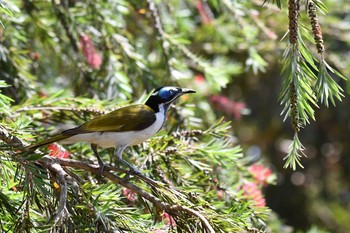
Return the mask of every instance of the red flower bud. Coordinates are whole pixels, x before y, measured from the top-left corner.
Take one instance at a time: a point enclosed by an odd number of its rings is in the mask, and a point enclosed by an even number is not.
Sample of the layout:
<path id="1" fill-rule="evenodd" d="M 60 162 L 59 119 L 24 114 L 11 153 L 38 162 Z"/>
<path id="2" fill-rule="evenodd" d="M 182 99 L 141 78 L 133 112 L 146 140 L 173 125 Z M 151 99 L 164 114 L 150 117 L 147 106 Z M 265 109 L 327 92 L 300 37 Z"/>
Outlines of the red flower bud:
<path id="1" fill-rule="evenodd" d="M 80 36 L 80 45 L 83 53 L 86 58 L 87 62 L 90 66 L 91 68 L 96 69 L 100 68 L 100 67 L 102 63 L 102 59 L 99 53 L 97 53 L 94 47 L 90 38 L 87 34 L 84 34 Z"/>

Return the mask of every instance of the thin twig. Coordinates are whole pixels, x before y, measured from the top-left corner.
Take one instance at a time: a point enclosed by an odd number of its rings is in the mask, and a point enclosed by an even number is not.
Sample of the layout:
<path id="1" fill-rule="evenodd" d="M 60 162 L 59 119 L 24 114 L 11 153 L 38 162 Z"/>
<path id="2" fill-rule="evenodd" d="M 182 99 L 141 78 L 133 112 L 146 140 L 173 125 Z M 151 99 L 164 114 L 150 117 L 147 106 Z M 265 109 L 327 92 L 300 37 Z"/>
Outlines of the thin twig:
<path id="1" fill-rule="evenodd" d="M 111 170 L 108 165 L 103 171 L 102 175 L 110 180 L 115 183 L 123 186 L 138 194 L 140 196 L 154 204 L 158 208 L 166 212 L 171 215 L 178 216 L 183 216 L 184 213 L 191 215 L 199 219 L 202 223 L 205 228 L 211 233 L 215 233 L 214 229 L 209 222 L 202 214 L 197 211 L 185 206 L 175 204 L 171 205 L 168 203 L 164 202 L 155 196 L 145 191 L 139 187 L 116 175 L 115 175 L 109 171 Z M 99 165 L 90 164 L 85 162 L 68 159 L 62 159 L 45 156 L 44 159 L 46 160 L 50 160 L 54 163 L 61 164 L 59 165 L 72 167 L 85 170 L 99 176 Z M 140 179 L 144 175 L 136 174 Z M 149 181 L 152 179 L 145 179 Z"/>
<path id="2" fill-rule="evenodd" d="M 57 175 L 58 183 L 59 181 L 60 193 L 59 205 L 55 218 L 55 223 L 65 218 L 69 213 L 66 207 L 67 201 L 67 196 L 68 190 L 67 179 L 71 179 L 71 178 L 65 171 L 59 163 L 52 159 L 52 157 L 46 156 L 43 157 L 43 158 L 38 161 L 45 167 L 52 172 Z"/>
<path id="3" fill-rule="evenodd" d="M 159 16 L 158 11 L 153 0 L 147 0 L 148 6 L 149 9 L 152 14 L 154 25 L 157 30 L 160 42 L 161 42 L 161 46 L 164 58 L 166 62 L 167 66 L 167 71 L 170 77 L 172 77 L 173 73 L 173 67 L 170 61 L 168 47 L 166 40 L 166 34 L 163 29 L 160 17 Z"/>
<path id="4" fill-rule="evenodd" d="M 23 144 L 21 140 L 15 136 L 12 135 L 4 126 L 0 125 L 0 140 L 4 141 L 7 144 L 14 147 L 19 148 L 23 147 Z"/>
<path id="5" fill-rule="evenodd" d="M 215 233 L 215 231 L 211 225 L 210 224 L 208 220 L 200 213 L 199 212 L 189 208 L 185 206 L 175 205 L 174 204 L 171 208 L 171 209 L 170 213 L 176 211 L 178 211 L 178 214 L 176 215 L 181 215 L 181 213 L 182 211 L 195 216 L 199 218 L 204 225 L 209 231 L 211 233 Z M 167 212 L 170 210 L 166 210 Z"/>
<path id="6" fill-rule="evenodd" d="M 29 107 L 24 107 L 17 110 L 17 112 L 30 111 L 43 111 L 47 110 L 52 111 L 63 111 L 80 112 L 89 112 L 97 114 L 102 115 L 106 113 L 106 111 L 97 109 L 95 108 L 80 108 L 72 107 L 54 106 L 33 106 Z"/>
<path id="7" fill-rule="evenodd" d="M 73 35 L 68 25 L 68 23 L 66 17 L 62 11 L 56 4 L 54 0 L 52 0 L 52 2 L 56 15 L 63 27 L 67 36 L 68 37 L 71 44 L 75 52 L 78 53 L 79 51 L 79 49 L 76 40 Z"/>

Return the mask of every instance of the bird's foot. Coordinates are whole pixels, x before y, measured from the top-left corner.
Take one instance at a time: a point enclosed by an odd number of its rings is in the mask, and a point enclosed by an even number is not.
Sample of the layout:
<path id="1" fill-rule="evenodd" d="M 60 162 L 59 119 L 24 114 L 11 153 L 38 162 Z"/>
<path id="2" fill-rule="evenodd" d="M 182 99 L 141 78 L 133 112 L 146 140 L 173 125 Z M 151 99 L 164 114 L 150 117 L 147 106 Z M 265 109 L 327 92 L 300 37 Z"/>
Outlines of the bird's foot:
<path id="1" fill-rule="evenodd" d="M 102 174 L 106 165 L 103 163 L 101 164 L 100 164 L 99 168 L 99 172 L 98 173 L 101 178 L 102 176 Z"/>
<path id="2" fill-rule="evenodd" d="M 123 178 L 127 181 L 129 181 L 131 177 L 131 176 L 136 175 L 141 175 L 142 173 L 136 168 L 132 166 L 130 168 L 129 166 L 129 171 L 126 172 L 126 176 Z"/>
<path id="3" fill-rule="evenodd" d="M 125 175 L 124 179 L 127 181 L 130 180 L 131 176 L 134 175 L 140 175 L 141 173 L 137 168 L 133 166 L 123 159 L 122 158 L 121 156 L 116 156 L 119 163 L 117 163 L 117 166 L 124 165 L 122 166 L 126 167 L 130 169 L 127 171 L 124 170 L 126 175 Z"/>
<path id="4" fill-rule="evenodd" d="M 92 149 L 94 153 L 97 158 L 99 166 L 99 176 L 102 177 L 102 174 L 106 165 L 104 163 L 99 155 L 98 151 L 97 150 L 97 144 L 91 144 L 91 149 Z"/>
<path id="5" fill-rule="evenodd" d="M 138 175 L 142 174 L 137 168 L 133 167 L 129 169 L 128 174 L 133 175 Z"/>
<path id="6" fill-rule="evenodd" d="M 125 166 L 129 168 L 129 171 L 126 172 L 127 175 L 134 175 L 141 174 L 141 172 L 135 167 L 130 164 L 126 161 L 122 159 L 118 160 Z"/>

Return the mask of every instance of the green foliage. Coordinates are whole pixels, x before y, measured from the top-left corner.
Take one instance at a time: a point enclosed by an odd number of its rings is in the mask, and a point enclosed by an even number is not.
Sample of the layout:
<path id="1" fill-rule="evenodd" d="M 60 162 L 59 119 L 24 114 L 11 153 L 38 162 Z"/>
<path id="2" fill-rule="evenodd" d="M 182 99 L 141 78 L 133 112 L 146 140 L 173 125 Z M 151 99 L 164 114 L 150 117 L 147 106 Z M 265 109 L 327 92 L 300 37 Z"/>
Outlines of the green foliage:
<path id="1" fill-rule="evenodd" d="M 135 177 L 130 181 L 171 205 L 182 205 L 202 209 L 204 216 L 208 218 L 216 232 L 225 232 L 240 231 L 253 226 L 262 227 L 254 223 L 266 218 L 266 209 L 260 208 L 252 208 L 243 192 L 239 191 L 244 182 L 241 177 L 243 173 L 249 179 L 242 157 L 241 149 L 233 144 L 228 134 L 229 123 L 221 120 L 216 122 L 205 131 L 189 131 L 181 130 L 171 133 L 166 129 L 141 147 L 135 148 L 127 153 L 130 161 L 138 167 L 142 167 L 144 175 L 163 182 L 166 186 L 155 187 L 146 185 L 143 181 Z M 126 195 L 124 189 L 109 182 L 105 183 L 100 178 L 88 176 L 84 170 L 68 168 L 69 173 L 81 178 L 71 184 L 68 192 L 67 213 L 57 218 L 54 210 L 59 207 L 55 197 L 60 194 L 60 190 L 55 185 L 54 174 L 50 173 L 34 160 L 28 158 L 24 160 L 20 157 L 9 158 L 4 154 L 8 161 L 3 160 L 2 177 L 9 177 L 4 181 L 13 182 L 6 184 L 7 189 L 2 191 L 6 197 L 2 202 L 9 217 L 12 213 L 12 206 L 8 203 L 13 203 L 21 214 L 10 221 L 2 219 L 3 229 L 28 230 L 39 224 L 38 232 L 61 228 L 67 231 L 90 231 L 94 229 L 105 231 L 112 229 L 123 229 L 135 232 L 145 232 L 166 227 L 163 223 L 158 220 L 161 214 L 157 208 L 130 190 Z M 23 109 L 18 110 L 34 117 L 42 116 L 44 110 L 54 120 L 58 115 L 61 119 L 70 118 L 72 113 L 84 112 L 92 113 L 85 109 L 76 110 L 72 105 L 70 110 L 58 111 L 54 107 L 69 100 L 60 100 L 60 95 L 46 99 L 33 98 L 41 108 Z M 202 229 L 202 225 L 187 220 L 184 214 L 184 218 L 173 216 L 177 228 L 189 231 Z M 91 103 L 92 99 L 73 99 L 79 107 Z M 19 218 L 26 221 L 17 221 L 16 226 L 11 225 L 14 220 Z M 108 153 L 103 153 L 103 160 L 108 161 Z M 89 145 L 85 145 L 79 150 L 86 151 Z M 240 168 L 241 173 L 228 172 Z M 53 104 L 52 108 L 45 106 L 49 103 Z M 230 179 L 225 178 L 229 174 Z"/>
<path id="2" fill-rule="evenodd" d="M 14 16 L 11 10 L 1 1 L 0 4 L 0 13 L 3 13 L 7 15 L 12 17 Z M 3 28 L 5 28 L 5 27 L 0 19 L 0 23 Z"/>
<path id="3" fill-rule="evenodd" d="M 286 161 L 284 167 L 285 168 L 291 167 L 293 170 L 296 170 L 297 166 L 303 168 L 303 166 L 300 160 L 305 155 L 303 151 L 305 149 L 301 143 L 298 137 L 298 135 L 296 132 L 293 139 L 289 147 L 289 152 L 285 158 L 284 158 Z"/>
<path id="4" fill-rule="evenodd" d="M 303 60 L 309 61 L 303 55 L 304 53 L 300 52 L 294 45 L 290 45 L 290 48 L 286 52 L 284 56 L 285 60 L 284 66 L 282 71 L 284 76 L 283 89 L 280 96 L 281 102 L 284 106 L 282 113 L 286 115 L 284 119 L 288 116 L 292 115 L 296 119 L 296 122 L 293 122 L 293 127 L 295 127 L 298 131 L 300 127 L 302 127 L 309 123 L 309 118 L 315 119 L 314 114 L 313 106 L 317 106 L 316 103 L 316 97 L 313 91 L 311 86 L 311 82 L 316 79 L 315 74 L 309 69 L 308 64 Z M 297 114 L 295 116 L 292 114 Z"/>
<path id="5" fill-rule="evenodd" d="M 318 21 L 316 10 L 322 13 L 326 12 L 326 7 L 322 2 L 318 1 L 314 2 L 312 1 L 308 2 L 306 6 L 310 20 L 311 28 L 314 38 L 310 37 L 310 32 L 298 20 L 300 7 L 300 1 L 289 0 L 289 44 L 286 50 L 285 49 L 282 73 L 284 77 L 280 97 L 281 105 L 285 105 L 281 114 L 285 114 L 284 121 L 287 117 L 291 118 L 293 128 L 295 133 L 293 141 L 289 149 L 284 167 L 290 167 L 296 170 L 296 164 L 303 167 L 300 161 L 302 146 L 297 135 L 300 129 L 310 123 L 310 118 L 315 120 L 315 114 L 314 107 L 318 107 L 316 101 L 319 100 L 327 107 L 329 106 L 329 99 L 335 106 L 335 99 L 341 100 L 343 90 L 335 81 L 328 71 L 337 76 L 345 80 L 346 78 L 327 64 L 323 57 L 324 49 L 322 31 Z M 303 37 L 315 44 L 317 51 L 320 55 L 319 60 L 313 55 L 305 43 Z M 318 68 L 315 64 L 316 60 L 321 64 Z"/>
<path id="6" fill-rule="evenodd" d="M 257 181 L 248 169 L 251 162 L 232 135 L 237 131 L 229 129 L 232 123 L 217 119 L 219 114 L 209 100 L 215 94 L 225 93 L 243 99 L 244 87 L 237 89 L 237 85 L 248 86 L 263 72 L 268 72 L 281 49 L 275 45 L 277 36 L 270 26 L 285 31 L 285 23 L 273 23 L 288 19 L 284 11 L 278 11 L 270 5 L 262 5 L 252 1 L 186 1 L 182 0 L 160 1 L 89 1 L 13 1 L 7 5 L 0 1 L 1 22 L 7 27 L 0 28 L 0 138 L 0 174 L 2 178 L 0 192 L 0 231 L 9 232 L 88 232 L 93 231 L 168 232 L 218 232 L 269 231 L 271 220 L 270 209 L 258 205 L 255 199 L 266 184 L 254 185 L 254 193 L 249 193 L 244 187 Z M 78 125 L 87 120 L 133 102 L 143 102 L 150 90 L 163 85 L 177 85 L 196 89 L 198 94 L 172 108 L 164 129 L 144 144 L 126 150 L 123 157 L 141 169 L 144 176 L 154 180 L 134 176 L 128 181 L 114 181 L 126 176 L 114 162 L 111 149 L 101 150 L 102 159 L 115 167 L 109 172 L 115 179 L 95 175 L 96 159 L 87 144 L 76 144 L 67 147 L 73 160 L 57 160 L 54 166 L 46 162 L 50 151 L 44 148 L 32 153 L 19 153 L 23 146 L 45 138 L 71 125 Z M 327 106 L 343 96 L 342 89 L 333 76 L 344 77 L 323 60 L 323 53 L 318 60 L 309 49 L 308 43 L 317 43 L 303 27 L 299 27 L 298 44 L 289 44 L 283 56 L 283 79 L 280 99 L 285 117 L 291 117 L 295 133 L 286 160 L 285 167 L 302 167 L 303 146 L 298 136 L 298 131 L 314 118 L 318 100 Z M 321 13 L 327 12 L 324 4 L 320 1 L 312 1 Z M 283 1 L 269 1 L 282 9 Z"/>
<path id="7" fill-rule="evenodd" d="M 319 72 L 318 76 L 317 81 L 315 84 L 315 89 L 317 90 L 318 98 L 321 102 L 322 104 L 323 102 L 327 108 L 329 105 L 329 98 L 334 106 L 335 106 L 335 99 L 341 101 L 341 98 L 345 96 L 341 93 L 343 93 L 343 89 L 337 84 L 331 76 L 330 72 L 337 75 L 337 76 L 342 78 L 345 79 L 345 77 L 331 67 L 325 62 L 327 61 L 322 60 L 319 68 Z"/>
<path id="8" fill-rule="evenodd" d="M 10 105 L 13 100 L 9 97 L 5 95 L 1 94 L 1 91 L 0 94 L 0 109 L 1 113 L 3 113 L 7 115 L 8 115 L 10 114 L 9 110 L 10 112 Z M 2 80 L 0 80 L 0 88 L 5 88 L 9 86 Z"/>

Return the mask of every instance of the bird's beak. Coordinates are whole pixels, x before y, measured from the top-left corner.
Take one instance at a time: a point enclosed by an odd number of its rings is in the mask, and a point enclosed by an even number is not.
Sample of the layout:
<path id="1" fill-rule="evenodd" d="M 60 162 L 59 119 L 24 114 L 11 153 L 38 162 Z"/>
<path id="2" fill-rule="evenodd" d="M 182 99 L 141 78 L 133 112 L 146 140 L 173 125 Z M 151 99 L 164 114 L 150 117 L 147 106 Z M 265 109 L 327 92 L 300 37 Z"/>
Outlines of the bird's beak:
<path id="1" fill-rule="evenodd" d="M 185 88 L 177 88 L 180 89 L 180 93 L 179 91 L 176 96 L 170 101 L 168 102 L 170 103 L 174 101 L 180 97 L 186 94 L 191 93 L 195 93 L 197 92 L 191 89 Z"/>
<path id="2" fill-rule="evenodd" d="M 181 95 L 189 93 L 195 93 L 197 92 L 191 89 L 185 88 L 181 88 Z"/>
<path id="3" fill-rule="evenodd" d="M 191 89 L 185 88 L 181 88 L 181 92 L 179 93 L 178 94 L 176 98 L 176 99 L 179 98 L 179 97 L 189 93 L 195 93 L 197 92 Z"/>

